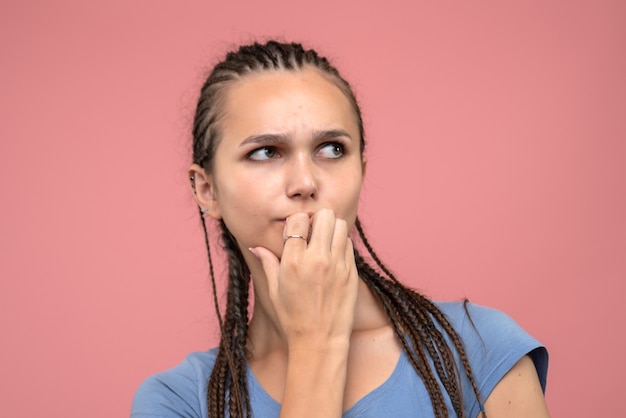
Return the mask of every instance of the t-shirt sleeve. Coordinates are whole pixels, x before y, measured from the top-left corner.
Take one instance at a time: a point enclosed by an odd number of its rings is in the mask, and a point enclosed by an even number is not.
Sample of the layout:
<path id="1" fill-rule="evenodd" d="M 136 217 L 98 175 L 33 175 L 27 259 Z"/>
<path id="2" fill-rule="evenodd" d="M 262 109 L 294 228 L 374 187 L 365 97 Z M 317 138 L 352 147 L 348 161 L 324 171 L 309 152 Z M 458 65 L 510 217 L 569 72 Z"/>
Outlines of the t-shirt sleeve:
<path id="1" fill-rule="evenodd" d="M 203 418 L 202 404 L 200 400 L 203 395 L 204 377 L 199 376 L 197 365 L 188 358 L 174 368 L 154 375 L 145 380 L 140 386 L 134 396 L 130 418 Z"/>
<path id="2" fill-rule="evenodd" d="M 457 304 L 455 308 L 461 310 L 454 316 L 463 318 L 461 325 L 457 329 L 463 341 L 479 390 L 484 401 L 490 394 L 496 385 L 513 366 L 525 355 L 529 355 L 533 359 L 542 388 L 545 393 L 548 363 L 548 353 L 541 343 L 531 336 L 511 318 L 498 310 L 469 303 L 465 304 Z M 470 406 L 470 416 L 477 416 L 479 409 L 478 402 L 474 401 Z M 465 393 L 472 393 L 471 386 L 463 389 Z M 473 399 L 470 395 L 465 399 Z"/>

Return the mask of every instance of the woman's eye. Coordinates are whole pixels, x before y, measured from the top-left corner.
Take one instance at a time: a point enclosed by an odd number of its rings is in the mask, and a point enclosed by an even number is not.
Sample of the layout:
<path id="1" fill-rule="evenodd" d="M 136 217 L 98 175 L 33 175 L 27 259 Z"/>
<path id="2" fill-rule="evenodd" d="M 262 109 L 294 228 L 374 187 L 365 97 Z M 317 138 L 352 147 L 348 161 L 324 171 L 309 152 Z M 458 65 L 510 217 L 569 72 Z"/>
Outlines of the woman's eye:
<path id="1" fill-rule="evenodd" d="M 342 157 L 344 153 L 344 149 L 342 145 L 337 143 L 329 143 L 322 146 L 319 151 L 324 158 L 336 159 Z"/>
<path id="2" fill-rule="evenodd" d="M 248 159 L 258 161 L 266 160 L 270 159 L 275 158 L 277 153 L 276 152 L 275 148 L 271 147 L 265 147 L 255 150 L 248 155 Z"/>

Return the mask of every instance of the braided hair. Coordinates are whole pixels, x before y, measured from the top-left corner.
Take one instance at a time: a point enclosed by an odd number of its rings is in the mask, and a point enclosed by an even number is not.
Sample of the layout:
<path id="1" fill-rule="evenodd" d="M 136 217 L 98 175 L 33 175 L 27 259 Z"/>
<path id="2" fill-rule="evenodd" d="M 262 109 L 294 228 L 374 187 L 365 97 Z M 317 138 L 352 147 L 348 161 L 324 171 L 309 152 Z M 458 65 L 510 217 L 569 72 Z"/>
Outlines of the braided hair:
<path id="1" fill-rule="evenodd" d="M 467 376 L 482 411 L 482 400 L 461 339 L 446 317 L 434 303 L 419 293 L 402 285 L 381 261 L 370 244 L 357 217 L 355 224 L 359 237 L 374 263 L 373 268 L 355 248 L 355 259 L 359 277 L 365 282 L 388 316 L 398 339 L 415 371 L 421 378 L 428 392 L 436 418 L 447 418 L 451 412 L 446 405 L 445 396 L 449 398 L 456 416 L 464 418 L 461 372 Z M 213 69 L 202 87 L 195 114 L 193 129 L 193 162 L 201 166 L 208 173 L 212 172 L 215 152 L 221 136 L 220 123 L 227 88 L 250 73 L 281 70 L 296 71 L 306 68 L 314 68 L 338 87 L 348 99 L 353 109 L 359 129 L 361 154 L 365 147 L 362 117 L 356 98 L 349 84 L 329 61 L 313 50 L 303 48 L 300 44 L 269 41 L 263 44 L 256 43 L 242 46 L 236 51 L 229 52 Z M 247 362 L 248 303 L 250 282 L 250 272 L 235 239 L 224 222 L 220 219 L 221 240 L 228 260 L 228 281 L 226 309 L 223 318 L 218 301 L 207 225 L 202 222 L 209 263 L 214 302 L 221 333 L 221 338 L 215 364 L 208 382 L 207 400 L 209 417 L 224 417 L 227 411 L 232 418 L 252 416 L 246 376 Z M 460 359 L 460 366 L 455 358 L 455 354 Z"/>

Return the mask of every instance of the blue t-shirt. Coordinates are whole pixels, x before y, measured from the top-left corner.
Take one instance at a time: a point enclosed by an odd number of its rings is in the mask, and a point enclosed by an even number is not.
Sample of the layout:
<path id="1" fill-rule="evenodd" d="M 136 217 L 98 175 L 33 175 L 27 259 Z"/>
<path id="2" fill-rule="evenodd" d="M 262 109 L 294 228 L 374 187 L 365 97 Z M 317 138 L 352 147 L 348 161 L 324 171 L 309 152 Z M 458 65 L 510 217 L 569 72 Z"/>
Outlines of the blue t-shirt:
<path id="1" fill-rule="evenodd" d="M 494 309 L 468 303 L 469 319 L 462 302 L 436 303 L 445 314 L 463 341 L 478 387 L 485 400 L 500 380 L 524 355 L 530 355 L 534 362 L 542 387 L 545 391 L 548 361 L 547 351 L 541 344 L 522 329 L 508 316 Z M 191 353 L 179 366 L 148 378 L 139 388 L 133 402 L 131 418 L 160 417 L 180 417 L 207 418 L 207 384 L 217 353 L 217 348 L 206 352 Z M 390 377 L 378 387 L 361 399 L 343 414 L 343 418 L 416 417 L 434 416 L 430 399 L 423 383 L 408 361 L 404 351 Z M 252 414 L 256 418 L 272 418 L 280 416 L 280 404 L 268 395 L 248 368 L 247 375 Z M 477 417 L 479 406 L 468 379 L 461 372 L 463 381 L 464 406 L 468 417 Z M 449 410 L 454 411 L 449 403 Z"/>

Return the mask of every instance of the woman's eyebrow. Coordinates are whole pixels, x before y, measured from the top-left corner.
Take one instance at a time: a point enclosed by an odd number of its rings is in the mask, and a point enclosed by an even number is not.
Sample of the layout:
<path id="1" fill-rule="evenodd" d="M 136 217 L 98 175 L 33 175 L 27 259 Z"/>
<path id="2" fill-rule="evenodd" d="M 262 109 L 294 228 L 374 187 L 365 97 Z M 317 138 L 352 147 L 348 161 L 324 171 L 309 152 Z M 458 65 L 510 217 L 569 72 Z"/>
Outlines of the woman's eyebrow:
<path id="1" fill-rule="evenodd" d="M 353 139 L 348 132 L 342 129 L 332 129 L 328 130 L 316 131 L 314 133 L 314 138 L 316 141 L 325 140 L 335 139 L 341 137 L 345 137 L 349 139 Z"/>
<path id="2" fill-rule="evenodd" d="M 246 138 L 239 146 L 244 146 L 248 144 L 265 145 L 269 144 L 284 143 L 289 141 L 288 137 L 284 134 L 262 134 L 258 135 L 253 135 Z"/>
<path id="3" fill-rule="evenodd" d="M 240 146 L 245 146 L 249 144 L 262 145 L 267 145 L 285 143 L 290 140 L 288 134 L 261 134 L 249 136 L 241 142 Z M 319 141 L 335 139 L 341 137 L 345 137 L 349 139 L 352 139 L 349 133 L 342 129 L 332 129 L 328 130 L 313 131 L 313 141 Z"/>

